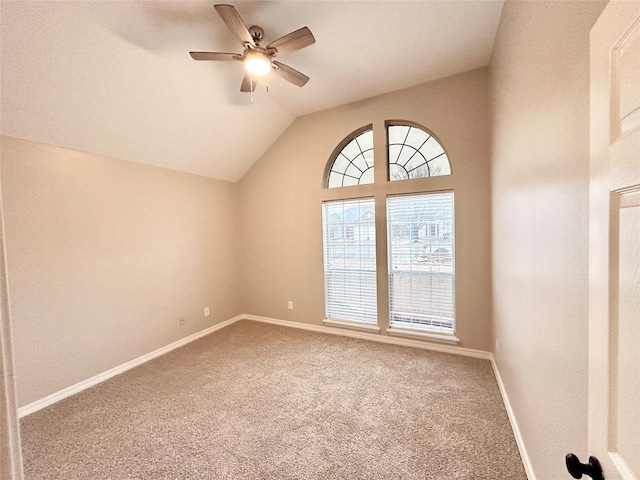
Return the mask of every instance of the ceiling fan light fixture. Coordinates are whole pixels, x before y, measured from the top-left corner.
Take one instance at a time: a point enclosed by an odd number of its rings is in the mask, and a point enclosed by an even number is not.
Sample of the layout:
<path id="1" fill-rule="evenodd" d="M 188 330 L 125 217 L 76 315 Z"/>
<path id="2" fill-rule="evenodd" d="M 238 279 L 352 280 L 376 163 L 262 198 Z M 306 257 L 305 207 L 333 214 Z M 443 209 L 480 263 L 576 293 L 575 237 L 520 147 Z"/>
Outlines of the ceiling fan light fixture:
<path id="1" fill-rule="evenodd" d="M 255 51 L 253 52 L 249 52 L 246 54 L 244 62 L 246 70 L 253 76 L 264 76 L 270 72 L 272 68 L 271 62 L 269 58 L 264 54 L 260 52 Z"/>
<path id="2" fill-rule="evenodd" d="M 242 54 L 238 54 L 223 52 L 189 52 L 193 60 L 210 61 L 242 61 L 246 71 L 240 88 L 240 92 L 253 92 L 259 77 L 263 77 L 273 70 L 275 74 L 287 81 L 299 87 L 304 86 L 309 81 L 309 77 L 287 65 L 280 62 L 275 59 L 279 55 L 299 50 L 315 43 L 315 38 L 307 26 L 303 27 L 273 41 L 265 47 L 261 47 L 260 43 L 264 37 L 263 29 L 255 25 L 248 28 L 233 5 L 223 4 L 215 4 L 214 8 L 235 37 L 241 42 L 244 48 Z"/>

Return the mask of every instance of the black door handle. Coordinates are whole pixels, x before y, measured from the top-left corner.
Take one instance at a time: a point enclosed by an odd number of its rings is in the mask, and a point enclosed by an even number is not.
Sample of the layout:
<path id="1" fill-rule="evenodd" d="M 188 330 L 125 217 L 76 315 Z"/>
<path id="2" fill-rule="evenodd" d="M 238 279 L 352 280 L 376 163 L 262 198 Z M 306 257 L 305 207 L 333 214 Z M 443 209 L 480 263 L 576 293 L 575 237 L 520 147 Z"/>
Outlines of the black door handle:
<path id="1" fill-rule="evenodd" d="M 577 456 L 569 452 L 565 457 L 567 469 L 574 478 L 579 479 L 585 474 L 589 476 L 594 480 L 605 480 L 600 463 L 596 457 L 592 456 L 589 457 L 589 462 L 586 464 L 581 463 Z"/>

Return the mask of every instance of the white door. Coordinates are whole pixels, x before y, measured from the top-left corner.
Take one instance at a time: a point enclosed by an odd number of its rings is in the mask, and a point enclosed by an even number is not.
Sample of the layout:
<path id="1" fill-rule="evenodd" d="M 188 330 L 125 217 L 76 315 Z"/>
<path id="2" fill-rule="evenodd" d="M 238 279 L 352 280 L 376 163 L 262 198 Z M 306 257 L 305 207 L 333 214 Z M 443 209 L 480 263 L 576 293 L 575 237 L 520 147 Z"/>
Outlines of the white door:
<path id="1" fill-rule="evenodd" d="M 591 169 L 590 200 L 589 334 L 589 453 L 597 457 L 602 465 L 606 480 L 640 480 L 640 1 L 611 0 L 591 31 L 590 44 Z"/>

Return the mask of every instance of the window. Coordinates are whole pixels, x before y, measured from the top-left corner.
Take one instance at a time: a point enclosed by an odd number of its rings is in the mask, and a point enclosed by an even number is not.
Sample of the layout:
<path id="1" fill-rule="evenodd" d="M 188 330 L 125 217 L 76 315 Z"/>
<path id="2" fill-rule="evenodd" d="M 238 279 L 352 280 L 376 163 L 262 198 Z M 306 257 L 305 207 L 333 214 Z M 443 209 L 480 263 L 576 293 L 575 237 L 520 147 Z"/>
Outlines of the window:
<path id="1" fill-rule="evenodd" d="M 387 198 L 387 219 L 390 315 L 390 326 L 415 328 L 444 333 L 454 333 L 455 278 L 454 267 L 454 218 L 453 214 L 454 198 L 453 192 L 442 192 L 413 195 L 393 196 Z"/>
<path id="2" fill-rule="evenodd" d="M 454 206 L 453 181 L 443 178 L 434 183 L 429 177 L 453 177 L 452 170 L 446 150 L 430 131 L 414 123 L 394 120 L 385 122 L 387 138 L 387 179 L 374 177 L 374 129 L 372 125 L 363 126 L 346 137 L 336 148 L 327 162 L 323 183 L 327 190 L 322 212 L 326 318 L 324 323 L 369 331 L 379 331 L 379 314 L 384 325 L 388 312 L 390 334 L 411 335 L 438 339 L 449 343 L 459 341 L 455 337 L 455 289 Z M 386 231 L 388 259 L 381 258 L 376 250 L 376 222 L 378 232 Z M 388 269 L 388 288 L 378 290 L 376 266 L 386 264 Z M 389 312 L 377 310 L 378 297 L 384 297 L 381 302 Z M 381 208 L 387 202 L 385 211 L 375 213 L 375 203 Z M 356 187 L 346 190 L 343 195 L 338 187 Z M 353 198 L 356 191 L 362 191 L 361 198 Z"/>
<path id="3" fill-rule="evenodd" d="M 337 153 L 334 152 L 328 176 L 328 187 L 331 188 L 374 183 L 373 146 L 373 131 L 369 125 L 365 130 L 352 134 L 344 141 L 340 145 Z"/>
<path id="4" fill-rule="evenodd" d="M 431 133 L 417 126 L 397 123 L 387 123 L 389 170 L 389 179 L 393 181 L 434 176 L 451 175 L 451 169 L 448 157 L 444 149 Z"/>
<path id="5" fill-rule="evenodd" d="M 375 210 L 373 197 L 364 199 L 326 202 L 323 205 L 323 232 L 326 318 L 377 324 Z"/>

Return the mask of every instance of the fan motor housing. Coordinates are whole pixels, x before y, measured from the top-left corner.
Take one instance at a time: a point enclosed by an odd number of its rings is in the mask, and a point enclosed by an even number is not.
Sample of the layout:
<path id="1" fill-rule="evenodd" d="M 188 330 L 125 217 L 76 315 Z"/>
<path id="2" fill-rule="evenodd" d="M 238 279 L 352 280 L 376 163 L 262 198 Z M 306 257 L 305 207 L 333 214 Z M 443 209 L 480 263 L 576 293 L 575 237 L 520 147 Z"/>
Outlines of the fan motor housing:
<path id="1" fill-rule="evenodd" d="M 249 28 L 249 32 L 252 38 L 255 43 L 259 43 L 264 37 L 264 31 L 261 27 L 257 26 L 254 25 Z"/>

